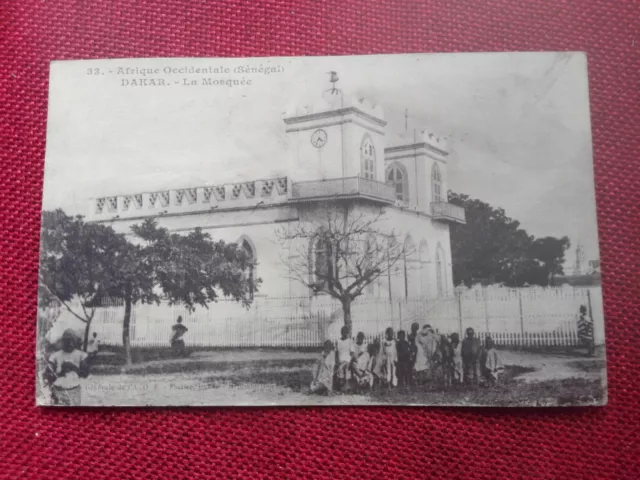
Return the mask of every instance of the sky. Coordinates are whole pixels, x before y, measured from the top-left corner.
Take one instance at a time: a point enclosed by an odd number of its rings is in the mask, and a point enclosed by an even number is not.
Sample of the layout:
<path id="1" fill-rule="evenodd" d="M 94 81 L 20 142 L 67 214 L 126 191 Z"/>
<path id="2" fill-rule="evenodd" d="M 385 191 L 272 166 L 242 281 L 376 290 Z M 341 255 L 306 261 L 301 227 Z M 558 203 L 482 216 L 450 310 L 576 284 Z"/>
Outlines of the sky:
<path id="1" fill-rule="evenodd" d="M 289 146 L 283 118 L 301 105 L 316 103 L 329 86 L 327 71 L 338 71 L 339 87 L 347 96 L 362 97 L 383 107 L 388 132 L 403 133 L 407 111 L 409 129 L 423 129 L 447 137 L 450 145 L 448 188 L 501 207 L 533 236 L 568 236 L 573 244 L 566 261 L 573 264 L 575 244 L 582 243 L 587 260 L 598 258 L 586 57 L 578 53 L 490 53 L 375 56 L 232 59 L 154 59 L 54 62 L 51 75 L 43 209 L 62 208 L 71 213 L 86 214 L 91 197 L 154 191 L 272 177 L 281 174 Z M 230 68 L 230 73 L 204 75 L 216 79 L 250 80 L 252 84 L 231 86 L 183 85 L 183 79 L 198 81 L 202 75 L 189 73 L 188 68 Z M 146 78 L 163 78 L 167 84 L 161 87 L 122 86 L 122 82 L 145 77 L 125 74 L 127 68 L 160 69 Z M 276 67 L 282 72 L 233 73 L 236 68 Z M 164 73 L 167 67 L 176 73 Z"/>

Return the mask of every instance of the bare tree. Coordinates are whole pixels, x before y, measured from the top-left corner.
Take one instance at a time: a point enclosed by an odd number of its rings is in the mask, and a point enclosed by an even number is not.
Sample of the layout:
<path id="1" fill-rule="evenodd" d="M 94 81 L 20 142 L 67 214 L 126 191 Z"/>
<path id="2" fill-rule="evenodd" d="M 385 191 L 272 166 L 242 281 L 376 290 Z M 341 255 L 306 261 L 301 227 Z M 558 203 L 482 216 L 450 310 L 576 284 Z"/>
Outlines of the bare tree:
<path id="1" fill-rule="evenodd" d="M 286 253 L 281 260 L 289 270 L 289 277 L 307 287 L 315 294 L 323 292 L 340 301 L 343 311 L 344 325 L 351 331 L 352 324 L 351 311 L 352 302 L 363 293 L 364 289 L 382 276 L 393 271 L 395 265 L 413 252 L 407 252 L 405 246 L 397 240 L 397 235 L 393 230 L 385 231 L 383 227 L 383 210 L 368 212 L 360 210 L 353 212 L 348 204 L 331 203 L 323 206 L 324 211 L 312 220 L 288 224 L 277 230 L 276 235 Z"/>

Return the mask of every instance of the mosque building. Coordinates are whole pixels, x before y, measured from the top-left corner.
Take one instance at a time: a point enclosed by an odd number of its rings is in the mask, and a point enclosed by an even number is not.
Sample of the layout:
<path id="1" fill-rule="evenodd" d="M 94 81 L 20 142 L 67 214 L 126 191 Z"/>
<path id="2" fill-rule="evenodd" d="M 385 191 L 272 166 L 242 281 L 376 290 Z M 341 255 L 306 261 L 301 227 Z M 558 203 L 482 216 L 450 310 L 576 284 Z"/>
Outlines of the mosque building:
<path id="1" fill-rule="evenodd" d="M 263 280 L 254 298 L 313 295 L 307 287 L 290 278 L 282 245 L 275 238 L 277 229 L 299 222 L 313 222 L 328 204 L 349 205 L 349 211 L 369 214 L 384 212 L 384 228 L 394 232 L 411 253 L 394 270 L 393 275 L 381 276 L 364 294 L 390 300 L 408 297 L 434 298 L 453 294 L 452 265 L 449 229 L 452 222 L 465 223 L 464 209 L 447 202 L 449 152 L 446 140 L 428 132 L 401 135 L 388 130 L 382 107 L 363 99 L 352 98 L 335 88 L 335 84 L 313 105 L 298 108 L 279 120 L 288 138 L 289 151 L 283 151 L 281 170 L 283 174 L 275 178 L 247 178 L 237 183 L 219 184 L 213 179 L 203 179 L 203 185 L 179 189 L 135 193 L 91 199 L 87 220 L 110 224 L 117 232 L 130 233 L 130 226 L 152 217 L 172 232 L 187 232 L 200 227 L 214 238 L 237 243 L 256 260 L 255 270 L 249 273 Z M 310 245 L 311 256 L 322 256 L 322 245 Z"/>

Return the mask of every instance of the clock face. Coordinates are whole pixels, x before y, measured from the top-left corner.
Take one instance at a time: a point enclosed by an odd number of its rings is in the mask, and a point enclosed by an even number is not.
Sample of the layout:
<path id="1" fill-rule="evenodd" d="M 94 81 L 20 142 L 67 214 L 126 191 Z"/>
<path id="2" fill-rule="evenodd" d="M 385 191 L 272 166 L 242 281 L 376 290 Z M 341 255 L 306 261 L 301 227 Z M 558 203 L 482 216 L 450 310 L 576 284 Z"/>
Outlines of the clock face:
<path id="1" fill-rule="evenodd" d="M 311 138 L 311 142 L 314 147 L 319 148 L 320 148 L 326 144 L 328 136 L 326 132 L 327 131 L 321 130 L 323 129 L 318 129 L 312 134 Z"/>

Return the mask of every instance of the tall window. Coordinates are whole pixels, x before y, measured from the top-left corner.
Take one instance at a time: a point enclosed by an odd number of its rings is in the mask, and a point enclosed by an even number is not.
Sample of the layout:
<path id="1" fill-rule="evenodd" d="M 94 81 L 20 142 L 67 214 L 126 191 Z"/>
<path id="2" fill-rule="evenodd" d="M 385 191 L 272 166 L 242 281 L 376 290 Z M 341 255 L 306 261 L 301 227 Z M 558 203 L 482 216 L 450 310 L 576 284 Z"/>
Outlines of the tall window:
<path id="1" fill-rule="evenodd" d="M 415 283 L 415 257 L 416 253 L 414 244 L 411 236 L 407 236 L 404 245 L 403 257 L 404 277 L 404 289 L 405 297 L 407 298 L 413 295 L 416 286 Z"/>
<path id="2" fill-rule="evenodd" d="M 438 245 L 436 253 L 436 270 L 437 290 L 439 296 L 444 296 L 446 293 L 446 264 L 444 252 L 441 246 Z"/>
<path id="3" fill-rule="evenodd" d="M 327 281 L 331 273 L 331 246 L 327 240 L 321 237 L 315 241 L 313 248 L 313 280 L 318 286 L 323 287 L 327 286 Z"/>
<path id="4" fill-rule="evenodd" d="M 420 272 L 420 296 L 428 297 L 430 296 L 429 287 L 429 256 L 428 245 L 426 240 L 422 240 L 419 247 L 418 256 Z"/>
<path id="5" fill-rule="evenodd" d="M 440 203 L 444 201 L 442 194 L 442 178 L 440 169 L 437 163 L 434 163 L 432 169 L 432 202 L 436 203 Z"/>
<path id="6" fill-rule="evenodd" d="M 363 138 L 361 145 L 361 164 L 362 176 L 367 179 L 375 180 L 375 172 L 376 154 L 374 145 L 372 139 L 367 133 Z"/>
<path id="7" fill-rule="evenodd" d="M 396 199 L 404 202 L 408 201 L 408 179 L 405 167 L 397 163 L 390 166 L 387 170 L 386 177 L 387 175 L 387 184 L 394 186 Z"/>
<path id="8" fill-rule="evenodd" d="M 256 261 L 255 249 L 247 238 L 243 238 L 239 246 L 243 249 L 247 256 L 248 264 L 244 272 L 245 279 L 249 281 L 249 286 L 248 297 L 251 301 L 254 296 L 255 261 Z"/>
<path id="9" fill-rule="evenodd" d="M 368 236 L 365 240 L 364 248 L 364 252 L 362 252 L 365 258 L 363 264 L 365 272 L 371 271 L 372 264 L 371 257 L 371 253 L 375 248 L 375 243 L 372 237 Z M 367 285 L 366 290 L 367 294 L 374 296 L 374 283 L 377 281 L 372 281 Z"/>

